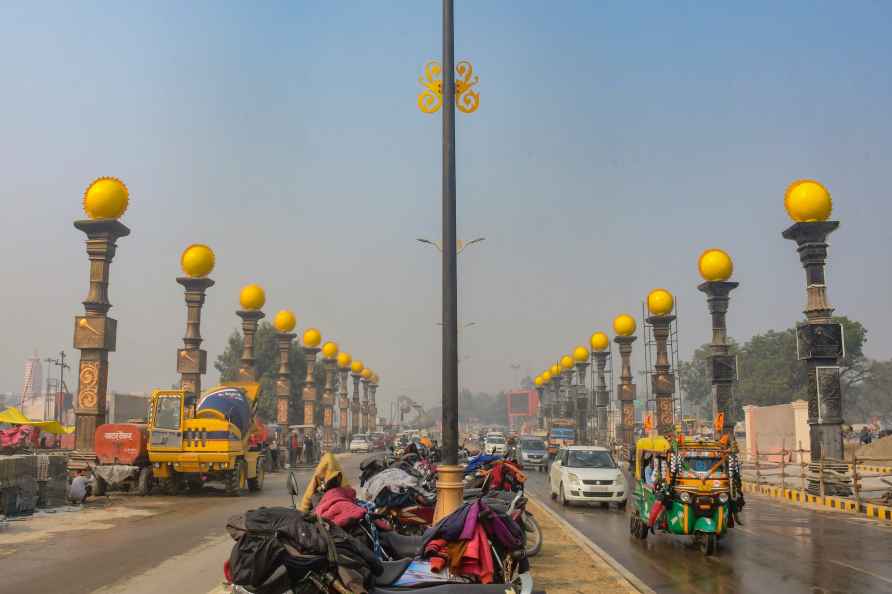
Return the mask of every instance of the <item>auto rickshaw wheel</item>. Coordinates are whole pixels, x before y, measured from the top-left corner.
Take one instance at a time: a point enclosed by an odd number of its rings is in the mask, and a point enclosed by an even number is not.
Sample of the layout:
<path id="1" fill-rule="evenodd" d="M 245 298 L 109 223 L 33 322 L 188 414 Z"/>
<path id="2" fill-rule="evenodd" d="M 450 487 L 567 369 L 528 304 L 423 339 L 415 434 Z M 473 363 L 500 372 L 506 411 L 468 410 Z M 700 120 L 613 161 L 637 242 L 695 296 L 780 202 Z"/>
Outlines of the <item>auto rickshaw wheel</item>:
<path id="1" fill-rule="evenodd" d="M 699 547 L 702 553 L 706 556 L 710 556 L 715 554 L 717 545 L 716 540 L 716 535 L 713 533 L 698 533 L 697 535 L 699 542 Z"/>

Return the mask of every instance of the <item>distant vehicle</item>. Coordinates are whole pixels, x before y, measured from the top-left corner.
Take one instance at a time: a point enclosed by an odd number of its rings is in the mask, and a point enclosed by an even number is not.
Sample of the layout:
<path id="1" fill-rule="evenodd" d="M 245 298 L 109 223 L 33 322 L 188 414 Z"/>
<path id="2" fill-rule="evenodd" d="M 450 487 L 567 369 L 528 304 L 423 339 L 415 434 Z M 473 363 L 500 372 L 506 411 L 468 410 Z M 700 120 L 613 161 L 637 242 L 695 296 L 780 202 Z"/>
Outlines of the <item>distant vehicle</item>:
<path id="1" fill-rule="evenodd" d="M 484 451 L 488 454 L 497 454 L 504 455 L 507 451 L 507 444 L 505 438 L 500 434 L 491 433 L 486 436 L 484 444 Z"/>
<path id="2" fill-rule="evenodd" d="M 548 461 L 547 448 L 544 440 L 538 437 L 526 436 L 521 436 L 518 441 L 517 450 L 519 460 L 524 468 L 535 467 L 542 471 L 546 469 Z"/>
<path id="3" fill-rule="evenodd" d="M 606 448 L 595 446 L 570 446 L 560 450 L 552 463 L 549 473 L 550 492 L 553 499 L 557 498 L 563 506 L 567 506 L 575 502 L 597 502 L 607 505 L 612 502 L 624 507 L 626 503 L 628 488 L 623 474 Z"/>
<path id="4" fill-rule="evenodd" d="M 574 420 L 557 418 L 551 421 L 547 442 L 549 456 L 553 458 L 560 449 L 575 445 L 576 441 L 576 424 Z"/>
<path id="5" fill-rule="evenodd" d="M 365 434 L 358 434 L 354 435 L 350 443 L 349 450 L 351 453 L 362 452 L 366 453 L 370 452 L 370 444 L 368 439 Z"/>
<path id="6" fill-rule="evenodd" d="M 384 450 L 386 447 L 386 435 L 382 432 L 371 432 L 366 436 L 369 442 L 369 446 L 371 450 Z"/>

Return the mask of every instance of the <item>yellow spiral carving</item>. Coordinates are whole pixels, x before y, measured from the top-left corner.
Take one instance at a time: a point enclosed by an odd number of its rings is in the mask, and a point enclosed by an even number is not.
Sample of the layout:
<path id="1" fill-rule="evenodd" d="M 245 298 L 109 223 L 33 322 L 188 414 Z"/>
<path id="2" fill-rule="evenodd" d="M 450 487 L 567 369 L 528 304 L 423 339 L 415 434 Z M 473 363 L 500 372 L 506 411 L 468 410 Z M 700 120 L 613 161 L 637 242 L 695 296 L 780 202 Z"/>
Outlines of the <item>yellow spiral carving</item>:
<path id="1" fill-rule="evenodd" d="M 478 109 L 480 100 L 479 93 L 472 88 L 479 83 L 479 78 L 473 74 L 473 67 L 469 61 L 461 61 L 456 65 L 455 96 L 457 108 L 464 113 L 472 113 Z M 420 110 L 425 113 L 431 114 L 437 112 L 442 104 L 442 66 L 436 61 L 429 61 L 425 66 L 424 75 L 419 78 L 419 83 L 426 88 L 418 96 L 417 102 Z"/>

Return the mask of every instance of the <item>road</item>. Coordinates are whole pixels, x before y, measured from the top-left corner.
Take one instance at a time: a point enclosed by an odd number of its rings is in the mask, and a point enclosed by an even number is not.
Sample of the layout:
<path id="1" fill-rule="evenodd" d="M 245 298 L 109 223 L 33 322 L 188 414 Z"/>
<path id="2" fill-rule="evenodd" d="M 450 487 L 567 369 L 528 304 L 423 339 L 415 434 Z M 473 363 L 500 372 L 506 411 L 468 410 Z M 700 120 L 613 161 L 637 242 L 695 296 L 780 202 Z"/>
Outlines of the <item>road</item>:
<path id="1" fill-rule="evenodd" d="M 892 526 L 876 524 L 868 520 L 835 512 L 805 509 L 750 494 L 742 516 L 743 526 L 738 526 L 722 541 L 717 556 L 707 558 L 680 538 L 663 534 L 651 535 L 644 543 L 630 537 L 627 511 L 588 506 L 563 508 L 551 498 L 545 474 L 533 471 L 526 488 L 658 593 L 731 594 L 755 593 L 812 594 L 855 594 L 892 592 Z"/>
<path id="2" fill-rule="evenodd" d="M 222 566 L 233 544 L 224 528 L 230 516 L 257 507 L 291 505 L 285 485 L 285 472 L 267 476 L 263 492 L 232 498 L 208 487 L 199 495 L 171 497 L 126 498 L 122 505 L 137 507 L 152 503 L 153 514 L 115 520 L 70 531 L 26 544 L 0 544 L 0 591 L 12 594 L 33 594 L 63 591 L 67 594 L 159 594 L 206 594 L 219 586 L 223 580 Z M 342 460 L 347 476 L 358 476 L 359 455 Z M 309 474 L 299 473 L 299 483 L 303 489 Z"/>

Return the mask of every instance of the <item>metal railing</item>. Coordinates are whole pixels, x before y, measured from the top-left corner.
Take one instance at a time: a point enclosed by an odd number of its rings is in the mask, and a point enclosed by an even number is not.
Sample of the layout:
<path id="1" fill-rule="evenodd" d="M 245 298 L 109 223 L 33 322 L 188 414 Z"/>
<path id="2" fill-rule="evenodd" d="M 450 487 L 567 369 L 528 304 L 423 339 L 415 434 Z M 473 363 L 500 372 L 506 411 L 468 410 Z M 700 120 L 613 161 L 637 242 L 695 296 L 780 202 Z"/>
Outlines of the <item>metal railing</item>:
<path id="1" fill-rule="evenodd" d="M 787 449 L 783 443 L 781 448 L 774 450 L 757 450 L 742 455 L 741 470 L 742 478 L 757 485 L 778 487 L 785 491 L 792 488 L 824 497 L 833 496 L 853 501 L 860 512 L 866 503 L 885 505 L 892 504 L 892 458 L 860 457 L 853 452 L 848 460 L 824 459 L 812 462 L 808 461 L 809 450 L 803 449 L 800 443 L 797 449 Z M 867 470 L 867 466 L 883 469 L 878 471 Z"/>

